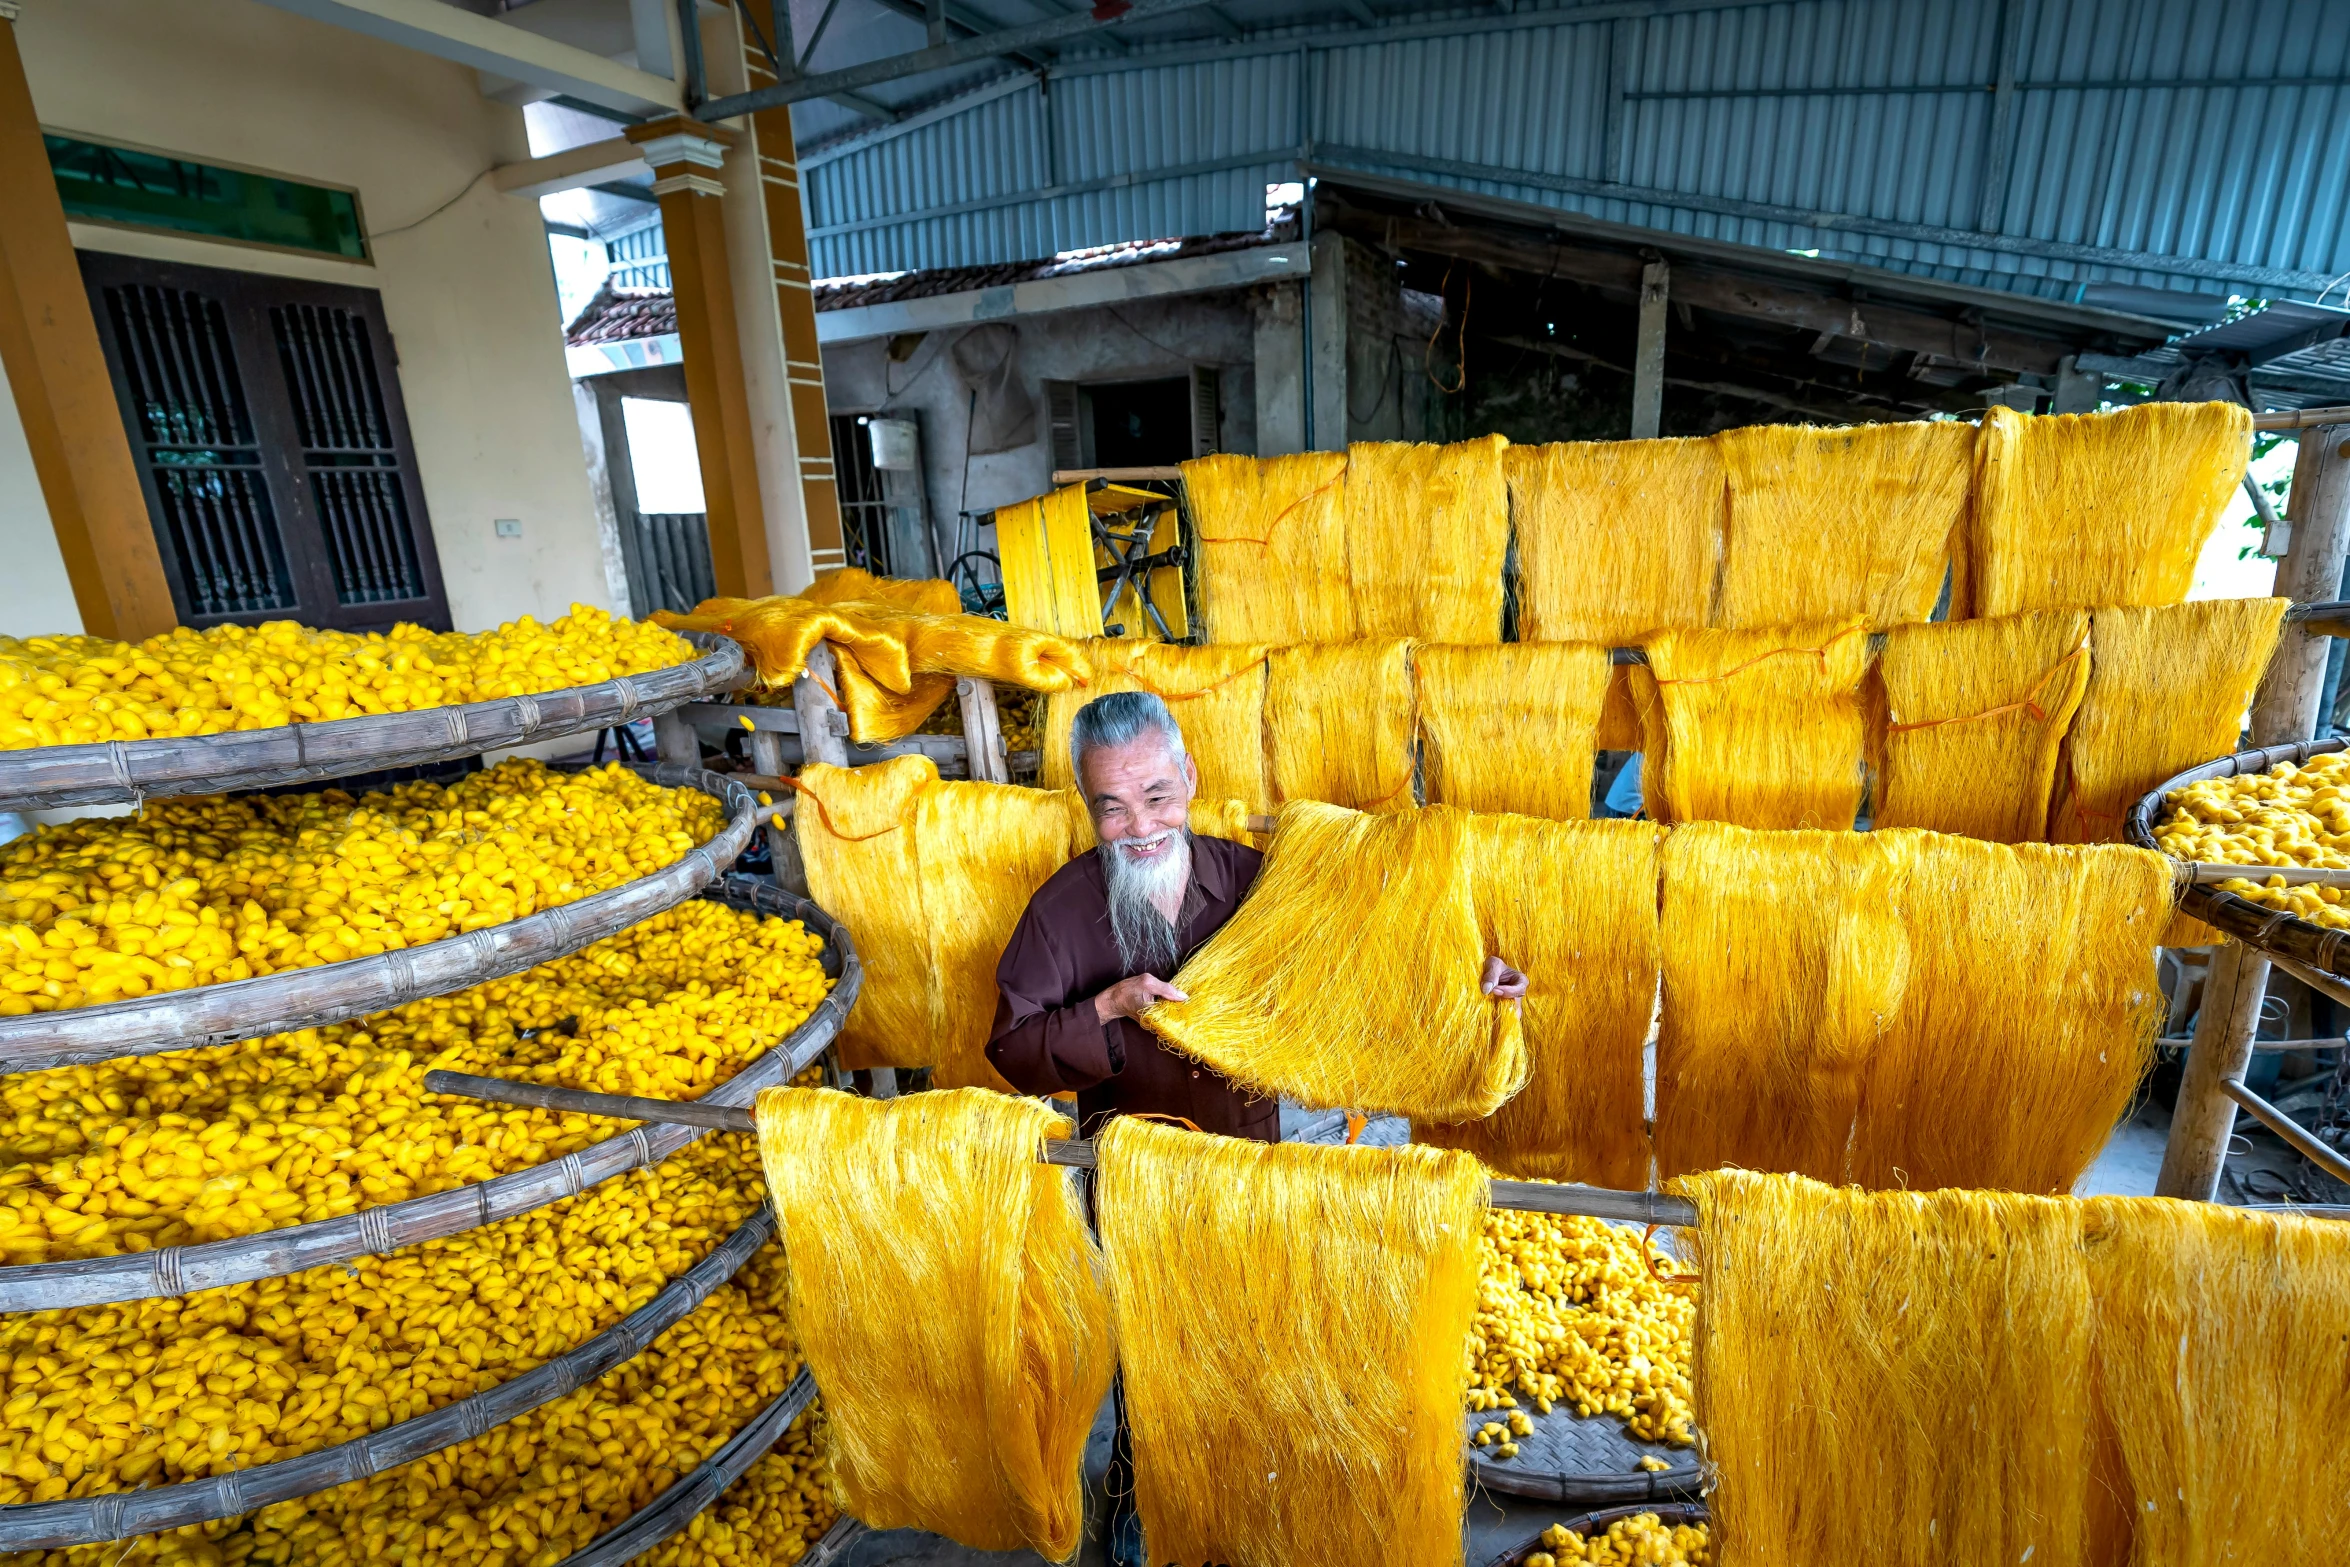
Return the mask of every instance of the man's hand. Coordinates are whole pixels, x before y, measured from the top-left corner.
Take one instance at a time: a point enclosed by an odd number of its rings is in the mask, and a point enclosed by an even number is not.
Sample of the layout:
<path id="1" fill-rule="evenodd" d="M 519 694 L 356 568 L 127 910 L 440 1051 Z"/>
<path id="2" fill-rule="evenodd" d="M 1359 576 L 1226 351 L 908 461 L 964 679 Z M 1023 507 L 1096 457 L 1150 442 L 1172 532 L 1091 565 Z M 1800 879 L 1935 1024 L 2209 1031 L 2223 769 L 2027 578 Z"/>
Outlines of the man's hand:
<path id="1" fill-rule="evenodd" d="M 1097 1019 L 1104 1024 L 1117 1016 L 1139 1020 L 1144 1010 L 1159 1000 L 1188 1001 L 1187 994 L 1152 975 L 1142 974 L 1120 981 L 1097 995 L 1093 1000 Z"/>
<path id="2" fill-rule="evenodd" d="M 1519 1000 L 1526 994 L 1528 982 L 1524 974 L 1508 966 L 1499 955 L 1487 957 L 1482 976 L 1482 989 L 1487 995 L 1506 1000 Z"/>

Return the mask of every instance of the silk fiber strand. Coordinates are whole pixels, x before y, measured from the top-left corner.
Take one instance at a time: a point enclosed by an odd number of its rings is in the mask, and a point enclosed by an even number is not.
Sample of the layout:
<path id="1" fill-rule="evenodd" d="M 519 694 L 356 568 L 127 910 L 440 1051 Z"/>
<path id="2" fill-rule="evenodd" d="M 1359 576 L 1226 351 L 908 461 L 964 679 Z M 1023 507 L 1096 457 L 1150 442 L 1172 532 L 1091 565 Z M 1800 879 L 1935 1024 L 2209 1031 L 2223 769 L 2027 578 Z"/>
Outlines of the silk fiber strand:
<path id="1" fill-rule="evenodd" d="M 2120 846 L 1997 845 L 1921 832 L 1878 831 L 1871 838 L 1901 839 L 1907 877 L 1897 899 L 1910 959 L 1899 1005 L 1861 1070 L 1859 1106 L 1843 1179 L 1870 1188 L 1972 1188 L 2064 1195 L 2087 1170 L 2140 1088 L 2164 1005 L 2155 958 L 2172 905 L 2169 865 L 2155 852 Z"/>
<path id="2" fill-rule="evenodd" d="M 1651 1151 L 1644 1124 L 1643 1053 L 1654 1011 L 1659 961 L 1656 893 L 1660 827 L 1628 821 L 1546 822 L 1505 814 L 1469 818 L 1475 897 L 1489 948 L 1529 977 L 1520 1025 L 1532 1073 L 1526 1087 L 1484 1120 L 1452 1125 L 1414 1122 L 1413 1141 L 1469 1151 L 1497 1172 L 1520 1178 L 1574 1181 L 1619 1189 L 1639 1189 L 1647 1185 Z"/>
<path id="3" fill-rule="evenodd" d="M 939 782 L 935 765 L 922 756 L 908 756 L 861 768 L 807 765 L 797 779 L 806 795 L 793 812 L 792 821 L 812 899 L 850 930 L 864 967 L 864 981 L 835 1046 L 845 1067 L 920 1066 L 933 1063 L 930 964 L 914 825 L 920 793 Z"/>
<path id="4" fill-rule="evenodd" d="M 1634 645 L 1656 630 L 1696 630 L 1709 624 L 1726 502 L 1726 480 L 1720 453 L 1707 438 L 1513 445 L 1504 455 L 1520 566 L 1519 633 L 1526 642 L 1586 642 L 1605 647 Z"/>
<path id="5" fill-rule="evenodd" d="M 1890 633 L 1878 665 L 1889 712 L 1875 827 L 1914 826 L 2001 843 L 2036 841 L 2044 838 L 2060 745 L 2081 701 L 2090 673 L 2089 616 L 2081 611 L 2048 611 L 2034 614 L 1900 627 Z"/>
<path id="6" fill-rule="evenodd" d="M 823 1399 L 826 1457 L 844 1508 L 873 1529 L 925 1529 L 981 1551 L 1031 1550 L 1053 1562 L 1073 1558 L 1082 1534 L 1084 1445 L 1113 1371 L 1109 1299 L 1070 1171 L 1039 1162 L 1040 1142 L 1070 1135 L 1073 1123 L 1031 1100 L 967 1089 L 873 1101 L 823 1089 L 766 1089 L 756 1102 L 762 1162 L 784 1249 L 792 1329 Z"/>
<path id="7" fill-rule="evenodd" d="M 1199 555 L 1196 568 L 1202 618 L 1211 643 L 1345 642 L 1359 635 L 1352 597 L 1346 586 L 1345 454 L 1311 452 L 1266 459 L 1224 453 L 1184 463 L 1182 469 Z"/>
<path id="8" fill-rule="evenodd" d="M 1897 901 L 1914 841 L 1907 836 L 1842 832 L 1762 832 L 1698 822 L 1667 834 L 1661 857 L 1661 1014 L 1656 1070 L 1656 1154 L 1660 1172 L 1669 1175 L 1727 1165 L 1843 1179 L 1864 1068 L 1900 1004 L 1913 959 Z"/>
<path id="9" fill-rule="evenodd" d="M 1508 442 L 1499 435 L 1445 445 L 1393 442 L 1357 443 L 1350 448 L 1345 485 L 1346 569 L 1358 637 L 1407 637 L 1454 643 L 1499 643 L 1510 518 L 1503 459 Z"/>
<path id="10" fill-rule="evenodd" d="M 1760 631 L 1667 632 L 1650 639 L 1645 650 L 1659 700 L 1645 715 L 1644 796 L 1650 816 L 1669 821 L 1719 820 L 1756 828 L 1850 828 L 1863 798 L 1865 729 L 1858 693 L 1868 662 L 1868 640 L 1858 622 L 1788 626 Z"/>
<path id="11" fill-rule="evenodd" d="M 890 604 L 862 601 L 820 605 L 798 598 L 771 597 L 753 600 L 711 599 L 686 616 L 656 611 L 653 620 L 672 629 L 727 633 L 746 648 L 765 687 L 788 685 L 799 675 L 816 643 L 829 640 L 858 660 L 864 674 L 889 691 L 907 695 L 919 675 L 973 676 L 1046 692 L 1070 689 L 1091 675 L 1079 646 L 1058 636 L 974 615 L 927 615 Z"/>
<path id="12" fill-rule="evenodd" d="M 1588 817 L 1597 727 L 1611 677 L 1608 650 L 1594 645 L 1557 643 L 1454 647 L 1421 645 L 1412 653 L 1428 801 L 1484 812 L 1508 812 L 1562 820 Z"/>
<path id="13" fill-rule="evenodd" d="M 858 567 L 846 566 L 817 572 L 813 581 L 794 596 L 812 603 L 873 602 L 932 616 L 950 616 L 962 613 L 960 596 L 952 584 L 938 579 L 903 579 L 876 577 Z"/>
<path id="14" fill-rule="evenodd" d="M 2169 607 L 2102 609 L 2092 614 L 2090 678 L 2063 749 L 2063 777 L 2049 836 L 2057 842 L 2118 842 L 2126 813 L 2145 793 L 2180 770 L 2235 750 L 2247 707 L 2274 650 L 2287 599 L 2208 600 Z"/>
<path id="15" fill-rule="evenodd" d="M 1130 690 L 1145 690 L 1166 700 L 1199 772 L 1199 794 L 1205 798 L 1238 798 L 1249 802 L 1252 810 L 1269 815 L 1273 805 L 1263 739 L 1267 650 L 1261 645 L 1189 646 L 1115 639 L 1087 643 L 1084 650 L 1095 671 L 1089 686 L 1045 698 L 1039 781 L 1047 789 L 1073 786 L 1068 740 L 1076 710 L 1095 697 Z"/>
<path id="16" fill-rule="evenodd" d="M 1698 1423 L 1721 1483 L 1710 1495 L 1717 1567 L 1818 1567 L 1825 1563 L 2090 1565 L 2089 1526 L 2093 1380 L 2080 1365 L 2092 1326 L 2091 1292 L 2077 1252 L 2078 1205 L 2055 1199 L 1973 1192 L 1863 1194 L 1806 1180 L 1723 1170 L 1675 1183 L 1699 1205 L 1702 1290 L 1694 1365 Z"/>
<path id="17" fill-rule="evenodd" d="M 1011 623 L 1072 639 L 1100 637 L 1103 625 L 1090 509 L 1083 485 L 1069 485 L 1040 498 L 997 509 L 995 516 L 1006 616 Z"/>
<path id="18" fill-rule="evenodd" d="M 1978 435 L 1973 530 L 1974 613 L 1995 617 L 2039 609 L 2176 605 L 2187 596 L 2200 553 L 2241 481 L 2250 454 L 2251 414 L 2234 403 L 2149 403 L 2113 413 L 2037 417 L 1998 407 L 1988 410 Z"/>
<path id="19" fill-rule="evenodd" d="M 1315 1561 L 1459 1564 L 1466 1486 L 1460 1425 L 1465 1387 L 1465 1350 L 1477 1297 L 1486 1176 L 1471 1157 L 1421 1147 L 1353 1148 L 1229 1140 L 1119 1117 L 1099 1139 L 1101 1233 L 1111 1280 L 1146 1557 L 1153 1564 L 1289 1567 Z"/>
<path id="20" fill-rule="evenodd" d="M 1525 1084 L 1529 1070 L 1517 1009 L 1481 992 L 1485 940 L 1476 908 L 1468 814 L 1444 807 L 1375 816 L 1302 801 L 1283 808 L 1268 856 L 1246 900 L 1228 923 L 1190 958 L 1172 982 L 1191 999 L 1153 1005 L 1144 1022 L 1178 1049 L 1261 1095 L 1287 1095 L 1310 1108 L 1361 1110 L 1438 1121 L 1467 1121 L 1489 1114 Z"/>
<path id="21" fill-rule="evenodd" d="M 1333 645 L 1278 648 L 1270 655 L 1265 708 L 1265 733 L 1274 795 L 1279 801 L 1314 800 L 1366 810 L 1395 811 L 1413 808 L 1413 690 L 1410 664 L 1412 644 L 1405 641 L 1366 641 Z"/>
<path id="22" fill-rule="evenodd" d="M 1761 426 L 1725 431 L 1712 438 L 1723 457 L 1729 492 L 1727 543 L 1716 625 L 1740 629 L 1859 618 L 1874 629 L 1927 620 L 1939 595 L 1953 544 L 1962 544 L 1976 431 L 1961 421 L 1891 423 L 1831 429 L 1802 426 Z"/>
<path id="23" fill-rule="evenodd" d="M 921 904 L 931 980 L 934 1084 L 947 1088 L 974 1086 L 1012 1091 L 984 1055 L 998 995 L 994 972 L 1033 894 L 1070 858 L 1070 815 L 1058 794 L 1020 786 L 957 781 L 936 784 L 921 792 L 917 817 Z"/>

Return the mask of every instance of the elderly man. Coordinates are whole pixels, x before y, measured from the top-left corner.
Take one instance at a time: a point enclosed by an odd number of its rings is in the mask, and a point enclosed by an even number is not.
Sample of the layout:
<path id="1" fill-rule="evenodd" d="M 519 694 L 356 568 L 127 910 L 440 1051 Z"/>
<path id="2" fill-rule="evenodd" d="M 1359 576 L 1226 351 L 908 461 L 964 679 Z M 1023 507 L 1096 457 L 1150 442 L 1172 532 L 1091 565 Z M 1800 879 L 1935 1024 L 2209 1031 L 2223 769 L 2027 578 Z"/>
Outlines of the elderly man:
<path id="1" fill-rule="evenodd" d="M 998 964 L 999 1001 L 987 1054 L 1000 1073 L 1021 1092 L 1077 1094 L 1082 1135 L 1091 1136 L 1110 1115 L 1139 1112 L 1181 1117 L 1207 1132 L 1277 1142 L 1278 1102 L 1248 1095 L 1216 1072 L 1170 1050 L 1137 1019 L 1157 999 L 1187 1000 L 1169 981 L 1186 958 L 1229 920 L 1252 884 L 1263 856 L 1249 846 L 1190 834 L 1186 818 L 1199 778 L 1174 718 L 1158 696 L 1119 692 L 1081 707 L 1070 730 L 1073 768 L 1102 845 L 1058 870 L 1033 897 Z M 1484 989 L 1499 997 L 1523 996 L 1526 980 L 1495 957 L 1485 965 Z"/>

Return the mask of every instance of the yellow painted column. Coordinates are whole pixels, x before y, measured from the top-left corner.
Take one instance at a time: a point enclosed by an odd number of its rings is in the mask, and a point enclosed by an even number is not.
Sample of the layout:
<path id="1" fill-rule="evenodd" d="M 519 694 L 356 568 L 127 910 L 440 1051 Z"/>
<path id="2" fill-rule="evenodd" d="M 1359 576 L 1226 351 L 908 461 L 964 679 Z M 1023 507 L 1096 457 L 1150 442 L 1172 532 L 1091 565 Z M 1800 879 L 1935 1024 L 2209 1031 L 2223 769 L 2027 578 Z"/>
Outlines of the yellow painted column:
<path id="1" fill-rule="evenodd" d="M 74 252 L 16 39 L 17 3 L 0 0 L 0 355 L 83 625 L 89 634 L 136 641 L 174 627 L 177 617 L 128 438 Z M 16 634 L 46 629 L 9 627 Z"/>
<path id="2" fill-rule="evenodd" d="M 757 597 L 773 593 L 774 585 L 757 472 L 754 430 L 720 203 L 726 190 L 718 175 L 738 133 L 677 116 L 627 128 L 653 171 L 665 234 L 683 364 L 703 486 L 716 585 L 721 597 Z"/>
<path id="3" fill-rule="evenodd" d="M 749 116 L 760 179 L 789 389 L 790 406 L 812 568 L 819 571 L 845 564 L 842 526 L 811 283 L 811 270 L 790 109 L 786 106 Z M 744 65 L 747 82 L 754 89 L 774 84 L 777 79 L 759 46 L 746 40 Z"/>

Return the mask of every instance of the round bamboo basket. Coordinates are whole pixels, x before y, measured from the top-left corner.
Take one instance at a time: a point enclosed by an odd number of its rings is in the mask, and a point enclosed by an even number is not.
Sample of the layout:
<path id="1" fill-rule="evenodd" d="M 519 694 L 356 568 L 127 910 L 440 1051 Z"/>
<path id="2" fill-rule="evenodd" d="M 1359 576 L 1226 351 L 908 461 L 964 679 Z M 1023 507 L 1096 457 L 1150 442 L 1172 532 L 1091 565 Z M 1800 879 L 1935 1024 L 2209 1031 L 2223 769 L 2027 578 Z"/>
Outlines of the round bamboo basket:
<path id="1" fill-rule="evenodd" d="M 2276 954 L 2328 974 L 2350 979 L 2350 932 L 2330 929 L 2207 884 L 2191 883 L 2182 888 L 2180 910 L 2256 950 Z M 2300 762 L 2350 747 L 2350 740 L 2330 739 L 2247 749 L 2192 768 L 2164 781 L 2135 804 L 2124 821 L 2129 842 L 2160 852 L 2153 832 L 2163 813 L 2165 799 L 2171 791 L 2199 781 L 2267 772 L 2280 762 Z M 2239 868 L 2243 876 L 2254 881 L 2279 868 L 2251 865 Z"/>
<path id="2" fill-rule="evenodd" d="M 659 785 L 696 788 L 724 802 L 728 822 L 715 838 L 650 876 L 515 920 L 419 946 L 243 980 L 74 1009 L 0 1018 L 0 1073 L 14 1073 L 209 1046 L 342 1021 L 497 979 L 579 950 L 688 899 L 715 880 L 747 847 L 763 813 L 751 791 L 732 778 L 677 764 L 622 764 Z"/>
<path id="3" fill-rule="evenodd" d="M 1563 1521 L 1563 1526 L 1589 1539 L 1594 1533 L 1602 1533 L 1615 1521 L 1648 1512 L 1656 1514 L 1660 1523 L 1667 1525 L 1708 1523 L 1710 1516 L 1706 1507 L 1698 1503 L 1669 1503 L 1619 1506 L 1589 1513 Z M 1528 1557 L 1545 1549 L 1539 1535 L 1493 1559 L 1486 1567 L 1522 1567 Z"/>
<path id="4" fill-rule="evenodd" d="M 1637 1441 L 1609 1414 L 1581 1417 L 1561 1408 L 1548 1416 L 1531 1416 L 1534 1429 L 1531 1435 L 1517 1439 L 1518 1457 L 1506 1461 L 1472 1445 L 1468 1448 L 1473 1482 L 1489 1491 L 1550 1502 L 1586 1505 L 1649 1503 L 1694 1498 L 1701 1492 L 1702 1475 L 1693 1450 Z M 1501 1412 L 1469 1412 L 1463 1426 L 1467 1437 Z M 1663 1471 L 1647 1471 L 1636 1467 L 1643 1457 L 1653 1457 L 1673 1466 Z"/>
<path id="5" fill-rule="evenodd" d="M 567 1395 L 644 1352 L 656 1338 L 701 1304 L 717 1286 L 733 1276 L 774 1233 L 773 1211 L 763 1206 L 727 1240 L 621 1321 L 573 1349 L 499 1386 L 347 1442 L 217 1477 L 85 1498 L 0 1506 L 0 1551 L 27 1551 L 115 1541 L 239 1515 L 377 1475 L 459 1444 Z"/>
<path id="6" fill-rule="evenodd" d="M 621 724 L 736 688 L 748 679 L 749 669 L 738 643 L 708 633 L 683 633 L 702 653 L 698 658 L 666 668 L 585 686 L 448 707 L 200 736 L 0 751 L 0 810 L 22 811 L 298 784 L 366 772 L 419 765 Z"/>
<path id="7" fill-rule="evenodd" d="M 709 1132 L 671 1124 L 636 1127 L 550 1162 L 474 1184 L 332 1218 L 229 1239 L 117 1256 L 0 1267 L 0 1311 L 36 1311 L 168 1296 L 262 1279 L 449 1236 L 534 1210 L 639 1167 L 654 1164 Z M 747 1107 L 761 1088 L 780 1085 L 810 1065 L 836 1036 L 861 987 L 862 966 L 848 933 L 815 905 L 781 892 L 763 879 L 730 875 L 708 895 L 735 908 L 800 920 L 827 940 L 822 962 L 837 983 L 809 1017 L 741 1071 L 703 1096 L 704 1103 Z"/>
<path id="8" fill-rule="evenodd" d="M 784 1392 L 766 1406 L 703 1463 L 644 1508 L 582 1550 L 566 1558 L 557 1567 L 619 1567 L 681 1531 L 712 1504 L 784 1435 L 814 1400 L 817 1390 L 810 1374 L 804 1367 Z M 802 1563 L 826 1560 L 812 1553 Z"/>

